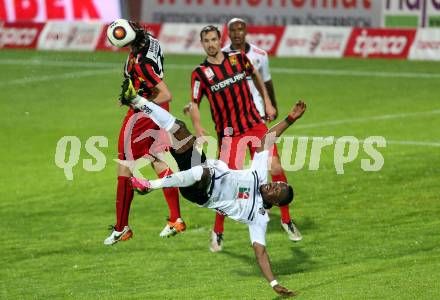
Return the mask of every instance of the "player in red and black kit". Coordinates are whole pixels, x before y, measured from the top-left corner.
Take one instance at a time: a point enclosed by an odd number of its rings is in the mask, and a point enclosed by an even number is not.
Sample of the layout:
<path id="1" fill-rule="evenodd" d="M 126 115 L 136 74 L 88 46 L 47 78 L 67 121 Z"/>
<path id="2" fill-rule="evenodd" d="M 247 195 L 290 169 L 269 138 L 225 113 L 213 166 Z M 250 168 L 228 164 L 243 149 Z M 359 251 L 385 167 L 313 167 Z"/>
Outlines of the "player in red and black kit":
<path id="1" fill-rule="evenodd" d="M 118 180 L 116 200 L 116 223 L 110 236 L 104 240 L 104 244 L 111 245 L 119 241 L 129 240 L 133 234 L 128 224 L 129 212 L 134 193 L 129 178 L 134 175 L 129 167 L 131 162 L 143 157 L 148 158 L 151 162 L 154 170 L 160 178 L 172 174 L 171 170 L 165 162 L 160 159 L 161 153 L 168 149 L 170 143 L 168 134 L 160 129 L 153 121 L 142 113 L 131 108 L 127 112 L 120 131 L 118 146 Z M 126 40 L 122 46 L 128 46 L 131 50 L 124 67 L 124 76 L 131 78 L 136 90 L 142 90 L 142 96 L 154 102 L 169 111 L 169 102 L 171 98 L 171 94 L 163 79 L 163 54 L 159 42 L 140 26 L 127 20 L 119 19 L 111 24 L 107 32 L 110 41 L 114 40 L 119 37 Z M 160 234 L 164 238 L 185 230 L 185 224 L 181 218 L 177 188 L 164 188 L 163 192 L 169 208 L 170 216 L 167 224 Z"/>
<path id="2" fill-rule="evenodd" d="M 251 76 L 256 87 L 264 99 L 266 115 L 269 120 L 273 120 L 276 113 L 261 77 L 243 51 L 227 52 L 221 52 L 220 31 L 214 26 L 206 26 L 200 33 L 201 42 L 208 56 L 205 61 L 193 70 L 191 83 L 192 89 L 192 102 L 197 105 L 190 105 L 189 111 L 197 136 L 205 136 L 205 130 L 201 127 L 198 106 L 205 95 L 210 103 L 211 112 L 218 138 L 219 146 L 219 158 L 227 163 L 230 169 L 242 169 L 243 161 L 247 147 L 252 157 L 259 145 L 261 139 L 268 130 L 255 106 L 250 88 L 247 82 L 246 77 Z M 222 250 L 224 216 L 218 213 L 211 238 L 210 250 L 214 252 Z"/>

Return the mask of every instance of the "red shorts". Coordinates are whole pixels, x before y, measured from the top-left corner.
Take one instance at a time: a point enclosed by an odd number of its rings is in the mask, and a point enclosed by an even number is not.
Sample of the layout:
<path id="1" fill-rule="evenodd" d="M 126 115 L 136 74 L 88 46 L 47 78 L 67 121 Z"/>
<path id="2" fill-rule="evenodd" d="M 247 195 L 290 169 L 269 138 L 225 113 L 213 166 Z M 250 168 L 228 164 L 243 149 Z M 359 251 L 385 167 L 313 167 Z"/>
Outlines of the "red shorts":
<path id="1" fill-rule="evenodd" d="M 131 108 L 127 113 L 120 130 L 118 145 L 118 159 L 123 160 L 135 160 L 144 157 L 156 157 L 157 154 L 168 150 L 171 144 L 169 136 L 165 130 L 161 129 L 149 118 L 142 112 L 135 113 Z M 168 105 L 161 107 L 168 108 Z"/>
<path id="2" fill-rule="evenodd" d="M 242 169 L 244 165 L 246 155 L 246 151 L 248 148 L 252 159 L 256 149 L 256 148 L 260 146 L 261 140 L 268 130 L 267 126 L 263 122 L 255 126 L 251 129 L 240 135 L 232 137 L 227 137 L 219 138 L 219 159 L 223 161 L 227 164 L 230 169 Z M 277 149 L 276 144 L 271 148 L 271 156 L 279 157 Z"/>

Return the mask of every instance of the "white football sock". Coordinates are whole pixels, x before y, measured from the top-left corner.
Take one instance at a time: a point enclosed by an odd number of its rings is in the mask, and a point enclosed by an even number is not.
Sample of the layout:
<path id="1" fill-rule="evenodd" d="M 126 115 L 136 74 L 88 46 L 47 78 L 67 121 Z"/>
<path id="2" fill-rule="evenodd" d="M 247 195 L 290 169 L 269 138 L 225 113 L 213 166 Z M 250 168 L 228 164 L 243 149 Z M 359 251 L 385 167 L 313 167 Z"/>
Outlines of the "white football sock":
<path id="1" fill-rule="evenodd" d="M 151 187 L 153 189 L 157 189 L 171 187 L 187 187 L 192 185 L 201 179 L 203 172 L 203 167 L 199 165 L 188 170 L 183 171 L 172 174 L 160 179 L 150 181 Z"/>
<path id="2" fill-rule="evenodd" d="M 174 124 L 176 120 L 170 113 L 161 107 L 154 103 L 140 96 L 138 94 L 132 102 L 134 104 L 135 108 L 139 109 L 149 116 L 159 127 L 164 129 L 170 131 Z"/>

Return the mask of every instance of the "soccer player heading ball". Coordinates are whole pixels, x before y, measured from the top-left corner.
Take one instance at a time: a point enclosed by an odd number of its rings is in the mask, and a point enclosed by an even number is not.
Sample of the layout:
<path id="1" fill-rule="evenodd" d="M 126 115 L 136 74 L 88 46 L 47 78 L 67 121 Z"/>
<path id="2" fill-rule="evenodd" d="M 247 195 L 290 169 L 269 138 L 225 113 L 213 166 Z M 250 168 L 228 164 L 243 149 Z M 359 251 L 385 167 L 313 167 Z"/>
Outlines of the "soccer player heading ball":
<path id="1" fill-rule="evenodd" d="M 285 205 L 291 202 L 294 196 L 292 187 L 283 182 L 267 182 L 269 150 L 274 144 L 276 139 L 291 125 L 302 116 L 306 109 L 306 104 L 301 101 L 297 102 L 285 119 L 274 126 L 264 135 L 260 145 L 257 149 L 250 169 L 244 170 L 230 170 L 225 163 L 219 160 L 209 159 L 196 146 L 196 139 L 188 130 L 185 123 L 175 118 L 167 111 L 137 94 L 131 82 L 127 78 L 122 87 L 121 102 L 144 112 L 161 128 L 172 134 L 173 142 L 171 153 L 177 162 L 180 172 L 157 180 L 147 180 L 132 178 L 133 188 L 144 193 L 157 189 L 171 187 L 179 187 L 182 195 L 187 199 L 203 207 L 210 208 L 240 222 L 248 224 L 251 242 L 261 271 L 276 293 L 283 296 L 294 296 L 295 293 L 280 285 L 274 277 L 266 249 L 266 240 L 265 235 L 269 218 L 266 210 L 273 206 Z M 227 189 L 221 188 L 228 185 Z"/>
<path id="2" fill-rule="evenodd" d="M 127 113 L 120 130 L 118 146 L 118 181 L 116 197 L 116 223 L 111 234 L 104 241 L 105 246 L 130 239 L 133 233 L 128 223 L 129 212 L 133 196 L 133 190 L 130 183 L 131 171 L 128 166 L 133 165 L 134 161 L 142 157 L 149 159 L 152 163 L 153 168 L 159 177 L 164 177 L 173 173 L 164 161 L 160 159 L 161 155 L 169 146 L 169 139 L 165 130 L 155 138 L 145 133 L 153 131 L 159 133 L 159 128 L 153 121 L 138 110 L 130 108 Z M 107 36 L 110 42 L 117 47 L 129 47 L 131 51 L 128 56 L 124 68 L 124 77 L 131 79 L 136 89 L 142 90 L 142 96 L 147 97 L 165 110 L 169 109 L 168 103 L 171 99 L 171 94 L 163 79 L 163 54 L 159 42 L 138 24 L 124 19 L 118 19 L 108 26 Z M 163 190 L 170 212 L 168 223 L 159 235 L 163 237 L 169 237 L 185 230 L 185 224 L 181 218 L 177 187 Z"/>

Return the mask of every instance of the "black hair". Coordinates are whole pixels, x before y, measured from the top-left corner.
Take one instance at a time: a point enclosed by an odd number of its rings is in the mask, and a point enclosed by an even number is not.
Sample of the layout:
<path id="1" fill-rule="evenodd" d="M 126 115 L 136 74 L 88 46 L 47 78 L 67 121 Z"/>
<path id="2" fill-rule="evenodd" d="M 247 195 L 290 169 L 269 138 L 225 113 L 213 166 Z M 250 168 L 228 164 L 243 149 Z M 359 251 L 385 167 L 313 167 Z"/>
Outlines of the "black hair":
<path id="1" fill-rule="evenodd" d="M 136 36 L 133 42 L 131 42 L 132 45 L 137 48 L 144 44 L 147 48 L 148 46 L 150 33 L 142 26 L 139 22 L 129 21 L 130 26 L 132 27 L 136 34 Z"/>
<path id="2" fill-rule="evenodd" d="M 292 201 L 294 197 L 294 191 L 292 186 L 290 184 L 288 187 L 288 193 L 287 197 L 281 200 L 278 204 L 279 206 L 283 206 L 287 205 L 292 202 Z"/>
<path id="3" fill-rule="evenodd" d="M 200 40 L 202 41 L 203 34 L 205 34 L 209 32 L 215 31 L 217 34 L 219 39 L 221 38 L 221 34 L 220 31 L 216 26 L 212 25 L 208 25 L 208 26 L 203 27 L 201 31 L 200 32 Z"/>

